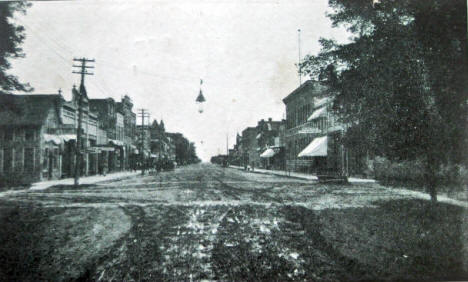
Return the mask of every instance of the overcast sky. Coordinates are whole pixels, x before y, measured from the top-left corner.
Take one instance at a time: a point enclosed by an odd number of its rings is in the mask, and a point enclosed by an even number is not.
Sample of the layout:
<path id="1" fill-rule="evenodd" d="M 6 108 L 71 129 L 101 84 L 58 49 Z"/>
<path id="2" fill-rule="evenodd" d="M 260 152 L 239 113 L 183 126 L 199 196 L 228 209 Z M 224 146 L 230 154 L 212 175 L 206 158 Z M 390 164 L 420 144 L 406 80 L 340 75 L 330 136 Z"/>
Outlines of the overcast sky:
<path id="1" fill-rule="evenodd" d="M 235 135 L 248 126 L 255 126 L 258 120 L 271 117 L 276 120 L 283 118 L 285 109 L 282 99 L 298 86 L 297 68 L 298 54 L 297 29 L 301 29 L 302 55 L 319 51 L 318 38 L 323 37 L 345 40 L 347 34 L 341 29 L 332 29 L 329 19 L 325 15 L 328 9 L 326 0 L 218 0 L 124 0 L 78 0 L 68 1 L 34 2 L 26 16 L 18 15 L 16 21 L 25 26 L 27 36 L 23 46 L 27 58 L 13 61 L 13 73 L 36 88 L 33 93 L 49 94 L 56 93 L 60 87 L 66 99 L 70 99 L 72 84 L 79 84 L 79 76 L 72 73 L 73 57 L 84 57 L 96 59 L 94 75 L 86 77 L 88 96 L 92 98 L 112 97 L 117 100 L 127 93 L 133 100 L 136 109 L 143 108 L 148 109 L 153 119 L 163 119 L 168 131 L 182 133 L 196 144 L 198 156 L 207 161 L 213 155 L 226 152 L 226 134 L 229 138 L 229 148 L 235 141 Z M 203 114 L 199 114 L 195 100 L 199 91 L 200 77 L 204 82 L 202 86 L 206 101 Z"/>

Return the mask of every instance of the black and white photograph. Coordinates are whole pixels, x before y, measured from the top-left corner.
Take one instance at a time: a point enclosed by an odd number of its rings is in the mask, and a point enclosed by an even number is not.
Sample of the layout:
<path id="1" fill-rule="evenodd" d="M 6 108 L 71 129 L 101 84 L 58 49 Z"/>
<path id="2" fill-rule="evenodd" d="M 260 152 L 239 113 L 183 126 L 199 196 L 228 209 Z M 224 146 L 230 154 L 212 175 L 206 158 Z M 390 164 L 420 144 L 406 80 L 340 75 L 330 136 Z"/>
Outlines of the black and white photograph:
<path id="1" fill-rule="evenodd" d="M 0 0 L 0 281 L 468 281 L 468 67 L 467 0 Z"/>

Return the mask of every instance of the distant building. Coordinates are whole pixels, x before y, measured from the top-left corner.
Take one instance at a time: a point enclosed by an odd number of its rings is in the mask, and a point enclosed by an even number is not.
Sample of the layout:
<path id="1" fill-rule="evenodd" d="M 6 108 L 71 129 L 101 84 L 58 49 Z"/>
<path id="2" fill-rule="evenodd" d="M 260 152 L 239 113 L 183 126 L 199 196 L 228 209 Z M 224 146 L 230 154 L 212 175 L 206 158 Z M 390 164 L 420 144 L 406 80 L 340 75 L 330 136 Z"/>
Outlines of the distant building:
<path id="1" fill-rule="evenodd" d="M 89 106 L 90 110 L 97 113 L 98 119 L 98 125 L 100 129 L 106 131 L 107 139 L 107 144 L 99 144 L 107 156 L 107 160 L 104 164 L 107 168 L 109 172 L 118 171 L 125 169 L 125 163 L 128 163 L 129 153 L 127 149 L 126 151 L 124 140 L 124 113 L 117 106 L 116 102 L 111 98 L 106 98 L 104 99 L 89 99 Z"/>
<path id="2" fill-rule="evenodd" d="M 72 177 L 75 172 L 75 162 L 76 136 L 78 125 L 78 90 L 74 87 L 72 91 L 72 100 L 64 102 L 60 110 L 60 115 L 62 119 L 62 123 L 60 130 L 65 138 L 63 138 L 62 173 L 62 177 Z M 90 110 L 87 96 L 85 95 L 82 100 L 82 146 L 83 152 L 81 162 L 81 175 L 90 175 L 98 173 L 99 162 L 99 158 L 103 159 L 103 155 L 99 156 L 100 152 L 94 149 L 99 143 L 98 137 L 102 139 L 102 134 L 98 129 L 98 122 L 97 115 Z"/>
<path id="3" fill-rule="evenodd" d="M 282 170 L 285 169 L 285 148 L 284 143 L 285 121 L 273 121 L 270 117 L 267 121 L 263 120 L 259 121 L 257 127 L 257 135 L 256 137 L 259 150 L 259 156 L 261 160 L 260 165 L 262 168 Z"/>
<path id="4" fill-rule="evenodd" d="M 241 156 L 241 164 L 245 167 L 250 166 L 255 168 L 260 166 L 259 150 L 258 144 L 256 138 L 258 135 L 256 127 L 248 127 L 242 131 L 241 140 L 241 145 L 239 149 L 239 152 Z"/>
<path id="5" fill-rule="evenodd" d="M 159 124 L 155 119 L 149 128 L 150 132 L 150 143 L 149 148 L 152 154 L 156 156 L 158 160 L 163 159 L 169 159 L 170 152 L 170 141 L 166 134 L 164 123 L 163 120 Z"/>
<path id="6" fill-rule="evenodd" d="M 126 170 L 134 166 L 135 158 L 137 154 L 136 139 L 136 115 L 133 111 L 133 103 L 129 96 L 125 95 L 120 102 L 116 103 L 117 108 L 117 112 L 123 114 L 123 130 L 124 128 L 123 138 L 118 140 L 122 140 L 124 144 L 125 150 L 127 156 L 124 160 L 124 166 Z"/>

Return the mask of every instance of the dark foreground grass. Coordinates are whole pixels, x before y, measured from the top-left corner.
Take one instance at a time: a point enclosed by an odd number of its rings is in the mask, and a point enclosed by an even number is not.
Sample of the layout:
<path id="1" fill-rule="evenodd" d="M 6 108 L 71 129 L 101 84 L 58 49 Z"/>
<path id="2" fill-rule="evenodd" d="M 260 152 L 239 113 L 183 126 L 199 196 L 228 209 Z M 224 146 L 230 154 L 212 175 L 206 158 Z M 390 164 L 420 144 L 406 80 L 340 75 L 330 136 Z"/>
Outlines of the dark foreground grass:
<path id="1" fill-rule="evenodd" d="M 47 278 L 42 275 L 39 268 L 42 263 L 44 257 L 47 256 L 47 250 L 41 249 L 38 245 L 44 233 L 43 226 L 47 225 L 49 215 L 44 213 L 44 210 L 33 206 L 22 206 L 14 205 L 3 202 L 2 201 L 0 211 L 0 281 L 23 281 L 46 280 Z"/>
<path id="2" fill-rule="evenodd" d="M 467 265 L 468 251 L 467 209 L 439 203 L 436 207 L 431 206 L 430 202 L 421 200 L 396 200 L 377 203 L 377 208 L 357 208 L 341 210 L 334 209 L 321 211 L 319 216 L 322 228 L 321 233 L 334 248 L 347 257 L 358 261 L 368 267 L 364 278 L 386 279 L 395 280 L 400 279 L 423 280 L 464 280 L 468 279 Z M 353 277 L 359 279 L 364 277 Z"/>
<path id="3" fill-rule="evenodd" d="M 131 229 L 120 234 L 117 240 L 104 240 L 112 243 L 98 252 L 97 243 L 103 241 L 97 238 L 89 242 L 89 228 L 96 220 L 107 218 L 121 210 L 105 210 L 51 208 L 7 202 L 0 203 L 0 281 L 77 280 L 144 280 L 148 281 L 202 279 L 239 281 L 342 280 L 466 280 L 468 250 L 467 209 L 443 204 L 432 207 L 428 201 L 414 200 L 396 200 L 375 203 L 375 207 L 339 209 L 315 211 L 299 206 L 274 205 L 270 207 L 243 205 L 226 210 L 222 207 L 210 207 L 207 213 L 221 219 L 218 231 L 212 242 L 201 241 L 205 233 L 189 232 L 183 229 L 191 213 L 191 207 L 168 207 L 156 205 L 148 208 L 127 207 L 123 210 L 132 222 Z M 278 226 L 265 233 L 253 224 L 260 219 L 279 219 Z M 193 259 L 194 247 L 204 244 L 208 247 L 212 243 L 211 256 L 198 260 Z M 70 242 L 82 242 L 74 253 L 66 250 Z M 211 270 L 207 272 L 200 268 L 200 261 L 211 265 Z M 296 252 L 297 261 L 287 256 Z M 107 232 L 111 232 L 111 226 L 105 224 Z M 83 249 L 95 250 L 86 253 Z"/>

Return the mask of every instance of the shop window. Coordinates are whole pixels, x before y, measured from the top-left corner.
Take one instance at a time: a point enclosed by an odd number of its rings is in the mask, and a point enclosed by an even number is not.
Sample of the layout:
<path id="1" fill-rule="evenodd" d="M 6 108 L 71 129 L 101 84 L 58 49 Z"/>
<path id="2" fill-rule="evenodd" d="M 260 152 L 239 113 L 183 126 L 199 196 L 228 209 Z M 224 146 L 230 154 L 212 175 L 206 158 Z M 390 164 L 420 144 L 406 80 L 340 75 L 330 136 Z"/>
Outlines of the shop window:
<path id="1" fill-rule="evenodd" d="M 24 168 L 26 172 L 33 172 L 34 168 L 35 157 L 34 154 L 34 148 L 27 148 L 25 149 L 24 158 L 25 162 L 24 164 Z"/>
<path id="2" fill-rule="evenodd" d="M 16 129 L 15 132 L 15 140 L 19 141 L 23 141 L 24 139 L 24 130 L 20 129 Z"/>
<path id="3" fill-rule="evenodd" d="M 5 141 L 12 141 L 13 139 L 14 134 L 13 133 L 13 129 L 6 129 L 5 132 Z"/>
<path id="4" fill-rule="evenodd" d="M 24 155 L 23 154 L 23 148 L 19 148 L 15 150 L 15 160 L 14 158 L 15 170 L 18 171 L 22 171 L 23 167 L 23 163 L 24 159 L 23 160 Z"/>
<path id="5" fill-rule="evenodd" d="M 6 148 L 4 149 L 3 150 L 3 158 L 4 156 L 3 168 L 4 172 L 10 172 L 12 167 L 12 163 L 13 155 L 12 157 L 13 152 L 12 149 Z"/>
<path id="6" fill-rule="evenodd" d="M 49 153 L 48 148 L 45 148 L 43 156 L 43 168 L 48 168 L 48 159 Z"/>
<path id="7" fill-rule="evenodd" d="M 56 148 L 54 149 L 53 160 L 53 167 L 54 169 L 58 169 L 58 163 L 59 153 L 58 148 Z"/>
<path id="8" fill-rule="evenodd" d="M 33 141 L 35 136 L 35 131 L 32 129 L 28 129 L 30 130 L 26 130 L 25 135 L 26 142 L 27 141 Z"/>

